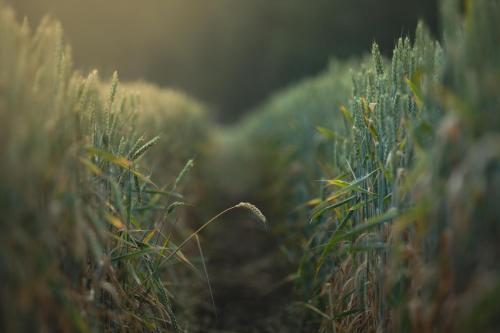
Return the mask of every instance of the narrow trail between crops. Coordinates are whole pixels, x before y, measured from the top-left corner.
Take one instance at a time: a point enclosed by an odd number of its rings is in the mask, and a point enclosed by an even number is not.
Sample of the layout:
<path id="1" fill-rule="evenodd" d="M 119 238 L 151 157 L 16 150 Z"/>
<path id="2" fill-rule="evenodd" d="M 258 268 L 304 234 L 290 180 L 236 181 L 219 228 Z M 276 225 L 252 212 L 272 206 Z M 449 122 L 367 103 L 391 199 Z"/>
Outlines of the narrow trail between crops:
<path id="1" fill-rule="evenodd" d="M 270 225 L 267 229 L 260 221 L 244 210 L 237 210 L 226 215 L 203 233 L 203 249 L 212 286 L 217 315 L 208 304 L 204 308 L 200 308 L 197 316 L 201 323 L 200 332 L 231 332 L 235 333 L 266 332 L 290 332 L 287 328 L 290 321 L 285 311 L 292 301 L 292 285 L 287 279 L 295 268 L 288 264 L 280 251 L 280 239 L 273 234 L 273 220 L 269 221 Z M 217 141 L 207 160 L 203 164 L 205 174 L 210 178 L 207 185 L 208 189 L 204 199 L 209 204 L 213 214 L 242 201 L 252 202 L 266 214 L 267 206 L 260 201 L 254 187 L 256 180 L 254 164 L 244 162 L 237 158 L 226 137 Z"/>

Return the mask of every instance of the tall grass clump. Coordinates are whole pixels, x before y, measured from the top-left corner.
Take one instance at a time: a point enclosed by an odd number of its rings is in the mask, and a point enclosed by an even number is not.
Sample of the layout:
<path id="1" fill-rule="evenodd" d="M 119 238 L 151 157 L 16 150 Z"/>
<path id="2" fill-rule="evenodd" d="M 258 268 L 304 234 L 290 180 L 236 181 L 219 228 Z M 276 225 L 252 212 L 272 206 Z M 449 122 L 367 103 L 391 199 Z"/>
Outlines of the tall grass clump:
<path id="1" fill-rule="evenodd" d="M 396 319 L 393 326 L 394 330 L 406 328 L 415 331 L 496 332 L 499 328 L 500 303 L 498 299 L 500 283 L 500 267 L 496 258 L 500 255 L 500 215 L 497 205 L 500 188 L 500 115 L 498 111 L 500 104 L 500 42 L 500 4 L 496 1 L 483 0 L 466 2 L 465 10 L 462 17 L 459 1 L 442 1 L 444 27 L 443 36 L 446 59 L 443 81 L 436 88 L 435 103 L 443 111 L 443 119 L 438 126 L 434 143 L 422 158 L 422 166 L 414 171 L 415 184 L 410 194 L 414 204 L 411 210 L 400 218 L 393 227 L 395 236 L 407 238 L 405 250 L 400 245 L 395 252 L 389 271 L 392 285 L 401 284 L 400 280 L 407 280 L 401 299 L 397 306 Z"/>
<path id="2" fill-rule="evenodd" d="M 271 211 L 285 232 L 281 234 L 287 242 L 284 250 L 290 260 L 298 264 L 298 273 L 293 276 L 304 329 L 318 329 L 322 332 L 411 331 L 469 331 L 475 328 L 490 332 L 498 330 L 499 303 L 497 297 L 500 278 L 497 265 L 500 216 L 495 201 L 499 193 L 499 130 L 500 48 L 499 3 L 492 0 L 469 1 L 445 0 L 441 2 L 443 34 L 440 42 L 436 41 L 422 23 L 418 26 L 413 40 L 405 37 L 398 40 L 390 59 L 383 58 L 375 42 L 370 56 L 358 62 L 339 64 L 336 73 L 328 72 L 280 95 L 263 106 L 260 113 L 244 124 L 243 142 L 254 142 L 259 162 L 272 176 L 263 180 L 260 190 L 286 200 L 271 201 L 266 211 Z M 325 79 L 333 83 L 323 89 L 310 88 L 323 86 Z"/>
<path id="3" fill-rule="evenodd" d="M 174 244 L 175 235 L 184 236 L 187 232 L 177 211 L 186 201 L 182 194 L 184 179 L 194 163 L 189 158 L 195 155 L 206 136 L 205 119 L 202 106 L 179 93 L 164 90 L 144 84 L 119 85 L 117 73 L 109 82 L 102 81 L 95 71 L 85 77 L 73 69 L 69 47 L 64 42 L 60 24 L 46 17 L 33 32 L 26 19 L 21 25 L 17 23 L 13 11 L 0 4 L 0 201 L 1 226 L 0 241 L 0 331 L 55 331 L 66 332 L 115 331 L 180 331 L 182 326 L 176 319 L 176 287 L 180 277 L 177 263 L 184 262 L 188 267 L 192 264 Z"/>
<path id="4" fill-rule="evenodd" d="M 310 293 L 313 306 L 328 319 L 322 321 L 321 326 L 324 330 L 356 331 L 387 330 L 390 325 L 391 302 L 397 301 L 397 290 L 387 289 L 387 265 L 391 261 L 393 236 L 390 223 L 413 206 L 413 202 L 405 189 L 405 183 L 411 182 L 409 172 L 420 161 L 419 151 L 427 149 L 432 142 L 441 113 L 434 103 L 427 103 L 427 97 L 442 78 L 443 51 L 440 45 L 432 39 L 422 24 L 418 26 L 413 43 L 409 38 L 399 38 L 390 62 L 381 57 L 377 44 L 373 45 L 371 59 L 363 63 L 352 76 L 352 94 L 339 108 L 341 116 L 333 130 L 336 139 L 331 143 L 336 147 L 333 159 L 324 161 L 330 166 L 329 173 L 322 174 L 322 194 L 312 200 L 315 206 L 311 213 L 310 223 L 316 226 L 315 231 L 307 243 L 307 251 L 299 266 L 304 292 Z"/>

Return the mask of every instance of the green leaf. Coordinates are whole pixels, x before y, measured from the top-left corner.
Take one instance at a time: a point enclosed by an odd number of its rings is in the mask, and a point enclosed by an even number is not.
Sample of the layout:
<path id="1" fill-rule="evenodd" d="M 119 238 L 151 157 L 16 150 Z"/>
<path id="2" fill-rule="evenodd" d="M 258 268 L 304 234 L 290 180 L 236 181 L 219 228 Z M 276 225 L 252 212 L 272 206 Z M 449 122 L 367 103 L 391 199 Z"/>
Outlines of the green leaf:
<path id="1" fill-rule="evenodd" d="M 314 209 L 310 218 L 309 223 L 311 223 L 325 212 L 342 206 L 348 203 L 356 197 L 357 196 L 352 196 L 350 197 L 338 202 L 324 206 L 319 206 Z"/>
<path id="2" fill-rule="evenodd" d="M 354 122 L 352 114 L 349 111 L 345 106 L 341 106 L 340 108 L 340 112 L 341 112 L 343 116 L 346 120 L 351 126 L 354 125 Z"/>
<path id="3" fill-rule="evenodd" d="M 87 150 L 89 154 L 97 156 L 108 162 L 130 171 L 134 175 L 143 181 L 152 185 L 155 187 L 159 187 L 154 183 L 148 178 L 132 168 L 133 166 L 133 162 L 123 157 L 117 156 L 103 150 L 98 149 L 90 146 Z"/>
<path id="4" fill-rule="evenodd" d="M 415 103 L 416 103 L 418 108 L 421 109 L 423 105 L 423 95 L 419 86 L 420 76 L 417 72 L 412 79 L 413 80 L 411 80 L 407 78 L 405 80 L 407 84 L 412 92 L 414 96 Z"/>
<path id="5" fill-rule="evenodd" d="M 324 127 L 317 126 L 316 129 L 324 138 L 329 140 L 334 139 L 336 139 L 338 136 L 335 132 Z"/>
<path id="6" fill-rule="evenodd" d="M 398 216 L 399 214 L 398 210 L 394 208 L 390 208 L 386 213 L 379 216 L 374 217 L 370 219 L 366 222 L 358 225 L 344 233 L 340 234 L 339 232 L 342 231 L 343 227 L 352 213 L 353 212 L 351 209 L 346 217 L 332 235 L 325 247 L 318 263 L 316 270 L 316 275 L 323 264 L 327 256 L 330 252 L 333 247 L 341 241 L 358 235 L 373 228 L 386 222 Z"/>

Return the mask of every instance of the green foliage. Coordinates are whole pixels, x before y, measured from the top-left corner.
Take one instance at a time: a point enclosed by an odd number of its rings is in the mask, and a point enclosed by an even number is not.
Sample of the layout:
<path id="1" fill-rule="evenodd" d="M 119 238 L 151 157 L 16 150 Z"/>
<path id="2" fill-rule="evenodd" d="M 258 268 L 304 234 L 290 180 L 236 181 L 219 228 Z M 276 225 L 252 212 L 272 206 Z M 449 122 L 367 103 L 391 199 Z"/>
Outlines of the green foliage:
<path id="1" fill-rule="evenodd" d="M 0 279 L 3 285 L 0 300 L 0 330 L 9 331 L 180 331 L 174 308 L 176 276 L 179 272 L 172 260 L 164 260 L 173 254 L 180 260 L 190 264 L 172 242 L 176 233 L 186 234 L 176 209 L 184 203 L 180 181 L 175 180 L 185 161 L 199 151 L 199 144 L 206 136 L 205 119 L 202 106 L 179 93 L 143 84 L 120 85 L 116 72 L 110 83 L 101 82 L 96 71 L 85 77 L 73 70 L 69 49 L 64 42 L 60 25 L 46 18 L 33 34 L 27 22 L 20 27 L 10 9 L 0 7 L 0 155 L 2 160 L 0 176 L 0 204 L 2 232 L 0 236 Z M 158 187 L 153 179 L 175 185 Z M 153 178 L 149 174 L 154 167 L 156 171 Z"/>
<path id="2" fill-rule="evenodd" d="M 414 41 L 404 37 L 398 40 L 391 59 L 382 59 L 377 44 L 372 47 L 372 56 L 359 63 L 338 64 L 318 78 L 304 82 L 273 99 L 262 107 L 262 111 L 243 124 L 243 142 L 257 142 L 255 149 L 264 173 L 279 181 L 264 180 L 260 190 L 280 199 L 267 202 L 276 219 L 290 221 L 281 225 L 290 261 L 299 263 L 296 285 L 297 294 L 312 311 L 306 322 L 316 322 L 321 331 L 455 331 L 478 324 L 486 330 L 494 330 L 498 304 L 485 296 L 488 290 L 496 290 L 500 276 L 497 265 L 489 260 L 498 257 L 498 213 L 493 198 L 498 198 L 499 183 L 498 92 L 500 85 L 499 8 L 497 2 L 489 0 L 467 2 L 465 17 L 461 18 L 459 1 L 442 1 L 444 29 L 444 48 L 433 39 L 421 23 L 417 28 Z M 354 67 L 349 84 L 345 79 L 348 67 Z M 485 316 L 477 320 L 478 307 L 485 307 Z M 301 223 L 307 210 L 310 216 L 310 224 Z"/>
<path id="3" fill-rule="evenodd" d="M 500 96 L 500 10 L 497 0 L 466 1 L 463 13 L 458 0 L 442 0 L 441 4 L 444 29 L 442 43 L 435 41 L 422 23 L 417 27 L 414 39 L 400 37 L 389 60 L 383 57 L 376 43 L 369 57 L 344 62 L 333 61 L 322 75 L 302 82 L 271 99 L 239 126 L 215 133 L 207 148 L 208 131 L 204 107 L 182 94 L 141 83 L 120 85 L 116 72 L 108 83 L 100 80 L 96 71 L 85 77 L 74 71 L 60 25 L 46 18 L 33 34 L 27 22 L 18 25 L 11 10 L 0 7 L 0 208 L 2 232 L 0 236 L 0 279 L 5 286 L 0 296 L 0 331 L 181 331 L 176 316 L 184 271 L 176 263 L 197 270 L 182 250 L 194 237 L 202 254 L 198 234 L 225 213 L 241 207 L 265 223 L 269 222 L 275 235 L 282 238 L 283 257 L 298 267 L 292 278 L 302 311 L 294 313 L 294 322 L 302 321 L 304 331 L 362 332 L 493 331 L 498 330 L 500 271 L 498 263 L 500 231 L 497 203 L 500 192 Z M 266 216 L 255 206 L 244 201 L 223 211 L 190 233 L 186 229 L 178 208 L 189 204 L 180 192 L 195 164 L 191 158 L 202 151 L 215 154 L 205 161 L 204 171 L 229 194 L 251 193 L 265 207 Z M 202 257 L 203 273 L 208 281 L 207 267 Z M 229 160 L 234 174 L 227 174 Z M 208 195 L 217 196 L 217 186 Z"/>

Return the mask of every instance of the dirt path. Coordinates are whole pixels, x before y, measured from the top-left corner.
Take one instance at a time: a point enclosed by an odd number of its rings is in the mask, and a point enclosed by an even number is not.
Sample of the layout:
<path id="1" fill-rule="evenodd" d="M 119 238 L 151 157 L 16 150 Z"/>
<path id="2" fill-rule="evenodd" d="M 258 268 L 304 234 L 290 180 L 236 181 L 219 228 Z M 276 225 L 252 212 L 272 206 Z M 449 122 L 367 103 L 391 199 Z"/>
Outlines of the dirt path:
<path id="1" fill-rule="evenodd" d="M 280 258 L 277 240 L 257 222 L 249 218 L 248 214 L 236 213 L 227 217 L 220 223 L 220 227 L 213 230 L 207 236 L 213 244 L 205 247 L 206 256 L 208 260 L 208 268 L 214 294 L 214 299 L 217 311 L 217 318 L 211 313 L 204 313 L 209 315 L 206 329 L 236 332 L 284 332 L 285 310 L 290 301 L 291 291 L 291 284 L 282 283 L 286 278 L 291 268 L 286 266 Z"/>
<path id="2" fill-rule="evenodd" d="M 203 251 L 207 260 L 207 267 L 213 290 L 217 316 L 215 316 L 212 309 L 207 307 L 199 309 L 198 318 L 204 323 L 200 332 L 236 332 L 240 333 L 255 332 L 291 332 L 287 327 L 287 308 L 292 302 L 292 284 L 285 279 L 296 269 L 287 263 L 280 250 L 280 239 L 273 234 L 272 224 L 276 221 L 270 221 L 271 225 L 269 230 L 248 212 L 244 210 L 232 211 L 204 233 Z M 220 143 L 219 147 L 205 164 L 206 174 L 210 177 L 209 192 L 212 197 L 203 198 L 212 207 L 227 208 L 241 201 L 248 201 L 257 204 L 266 214 L 266 207 L 260 205 L 254 193 L 244 191 L 253 188 L 247 184 L 253 181 L 255 176 L 252 163 L 243 163 Z"/>

